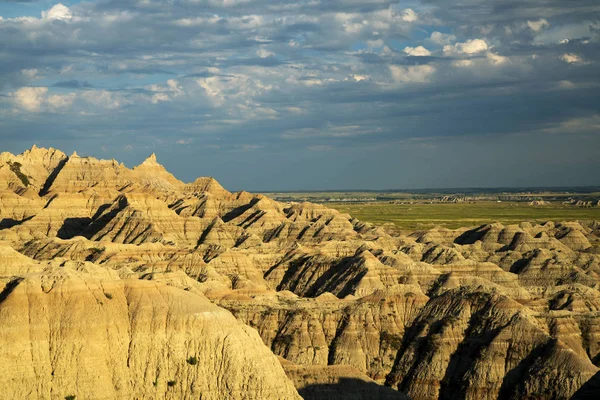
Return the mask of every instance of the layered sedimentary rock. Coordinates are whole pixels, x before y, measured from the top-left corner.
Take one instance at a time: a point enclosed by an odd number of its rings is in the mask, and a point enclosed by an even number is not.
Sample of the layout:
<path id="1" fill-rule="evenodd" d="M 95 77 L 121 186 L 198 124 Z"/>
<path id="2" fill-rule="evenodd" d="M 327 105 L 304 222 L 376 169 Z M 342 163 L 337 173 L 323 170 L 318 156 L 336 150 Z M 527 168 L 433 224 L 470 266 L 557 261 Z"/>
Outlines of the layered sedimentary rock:
<path id="1" fill-rule="evenodd" d="M 102 160 L 35 147 L 20 155 L 0 153 L 0 364 L 10 366 L 0 379 L 7 398 L 187 398 L 298 398 L 298 392 L 306 398 L 405 398 L 424 399 L 567 398 L 593 389 L 600 364 L 600 221 L 581 221 L 484 225 L 453 230 L 444 228 L 402 234 L 369 224 L 318 204 L 277 202 L 259 194 L 226 191 L 214 178 L 201 178 L 186 184 L 176 179 L 151 156 L 133 170 L 114 160 Z"/>
<path id="2" fill-rule="evenodd" d="M 139 280 L 120 280 L 115 272 L 92 266 L 66 265 L 12 281 L 4 288 L 0 305 L 0 340 L 4 343 L 0 350 L 0 363 L 4 366 L 0 381 L 4 398 L 65 398 L 69 396 L 80 398 L 243 398 L 262 399 L 299 398 L 276 358 L 263 344 L 255 331 L 243 325 L 227 312 L 199 296 L 161 284 Z"/>

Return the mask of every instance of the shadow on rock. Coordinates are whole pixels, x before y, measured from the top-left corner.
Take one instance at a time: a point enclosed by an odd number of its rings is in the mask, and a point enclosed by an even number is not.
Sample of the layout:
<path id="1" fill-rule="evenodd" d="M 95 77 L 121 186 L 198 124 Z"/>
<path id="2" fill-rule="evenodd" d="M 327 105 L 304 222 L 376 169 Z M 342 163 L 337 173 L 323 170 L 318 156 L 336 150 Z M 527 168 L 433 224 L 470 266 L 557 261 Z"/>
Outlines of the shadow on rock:
<path id="1" fill-rule="evenodd" d="M 571 398 L 571 400 L 596 400 L 600 398 L 600 372 L 598 372 L 589 380 L 583 385 L 579 389 Z"/>
<path id="2" fill-rule="evenodd" d="M 341 378 L 337 383 L 327 384 L 315 384 L 306 386 L 297 391 L 305 400 L 335 400 L 339 399 L 352 400 L 409 400 L 408 396 L 392 389 L 372 382 L 368 382 L 359 379 L 345 378 Z"/>

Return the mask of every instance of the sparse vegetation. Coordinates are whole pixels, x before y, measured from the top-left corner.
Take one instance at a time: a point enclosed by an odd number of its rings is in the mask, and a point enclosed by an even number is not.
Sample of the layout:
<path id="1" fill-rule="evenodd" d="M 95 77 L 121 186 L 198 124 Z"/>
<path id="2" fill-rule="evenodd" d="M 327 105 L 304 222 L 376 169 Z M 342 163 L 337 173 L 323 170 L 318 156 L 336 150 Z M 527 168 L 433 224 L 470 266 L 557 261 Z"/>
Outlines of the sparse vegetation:
<path id="1" fill-rule="evenodd" d="M 280 336 L 279 341 L 279 342 L 284 344 L 285 346 L 289 346 L 293 341 L 293 335 L 289 334 L 285 335 Z"/>
<path id="2" fill-rule="evenodd" d="M 93 247 L 88 249 L 89 253 L 90 252 L 88 256 L 86 257 L 86 261 L 95 261 L 98 255 L 104 251 L 104 249 L 102 248 Z"/>
<path id="3" fill-rule="evenodd" d="M 76 395 L 67 395 L 66 397 L 65 395 L 65 400 L 74 400 L 76 399 Z"/>
<path id="4" fill-rule="evenodd" d="M 171 380 L 167 382 L 168 387 L 174 387 L 177 383 L 177 381 L 175 380 Z"/>
<path id="5" fill-rule="evenodd" d="M 240 276 L 238 275 L 230 275 L 229 277 L 231 280 L 231 288 L 234 289 L 238 289 L 238 286 L 240 282 Z"/>
<path id="6" fill-rule="evenodd" d="M 388 331 L 382 331 L 380 335 L 380 342 L 382 346 L 386 346 L 391 348 L 396 351 L 400 349 L 402 345 L 402 340 L 401 336 L 389 333 Z"/>
<path id="7" fill-rule="evenodd" d="M 199 283 L 203 283 L 207 281 L 208 279 L 208 269 L 206 266 L 202 266 L 199 273 L 198 274 L 197 278 L 196 278 Z"/>
<path id="8" fill-rule="evenodd" d="M 198 362 L 198 358 L 195 356 L 191 356 L 187 359 L 187 363 L 191 365 L 196 365 Z"/>
<path id="9" fill-rule="evenodd" d="M 488 223 L 499 222 L 505 224 L 517 224 L 523 221 L 534 221 L 538 222 L 599 219 L 600 215 L 600 209 L 576 207 L 555 203 L 542 207 L 538 207 L 520 202 L 482 202 L 473 203 L 445 203 L 423 204 L 393 204 L 381 202 L 354 204 L 338 203 L 330 203 L 326 205 L 348 214 L 363 221 L 382 225 L 388 223 L 392 223 L 399 228 L 407 230 L 429 229 L 436 226 L 441 226 L 453 229 L 461 227 L 477 226 Z"/>
<path id="10" fill-rule="evenodd" d="M 113 295 L 111 293 L 107 293 L 105 292 L 104 294 L 106 298 L 109 298 L 107 299 L 111 300 L 113 299 Z"/>
<path id="11" fill-rule="evenodd" d="M 21 181 L 25 187 L 29 186 L 30 184 L 28 176 L 27 176 L 21 172 L 21 168 L 22 166 L 23 165 L 18 162 L 8 162 L 10 169 Z"/>

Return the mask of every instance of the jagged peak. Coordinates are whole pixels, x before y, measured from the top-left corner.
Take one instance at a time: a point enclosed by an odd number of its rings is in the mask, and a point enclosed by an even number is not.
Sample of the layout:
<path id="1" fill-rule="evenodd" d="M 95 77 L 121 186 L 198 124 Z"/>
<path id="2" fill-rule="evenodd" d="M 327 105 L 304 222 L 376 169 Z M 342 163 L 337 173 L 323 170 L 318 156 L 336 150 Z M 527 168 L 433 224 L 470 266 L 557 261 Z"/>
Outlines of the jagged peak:
<path id="1" fill-rule="evenodd" d="M 78 152 L 74 151 L 69 158 L 82 158 L 76 153 Z"/>
<path id="2" fill-rule="evenodd" d="M 151 164 L 153 165 L 158 164 L 156 155 L 154 152 L 149 156 L 147 157 L 141 165 L 147 165 Z"/>

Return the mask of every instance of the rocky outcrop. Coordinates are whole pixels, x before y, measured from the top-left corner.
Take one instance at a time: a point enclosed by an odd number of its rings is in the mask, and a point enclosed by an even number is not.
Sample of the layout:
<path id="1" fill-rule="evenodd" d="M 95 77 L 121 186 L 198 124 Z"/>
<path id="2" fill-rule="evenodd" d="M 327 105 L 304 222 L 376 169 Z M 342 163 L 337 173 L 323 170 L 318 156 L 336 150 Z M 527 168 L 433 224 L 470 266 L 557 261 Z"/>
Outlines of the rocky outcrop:
<path id="1" fill-rule="evenodd" d="M 116 274 L 106 270 L 103 278 L 95 271 L 83 272 L 64 267 L 39 274 L 33 274 L 4 289 L 0 309 L 0 339 L 11 346 L 1 346 L 0 361 L 5 367 L 0 380 L 6 398 L 52 398 L 74 396 L 85 398 L 182 398 L 186 397 L 223 398 L 226 392 L 228 398 L 299 398 L 278 362 L 261 341 L 255 331 L 239 323 L 226 311 L 215 306 L 201 297 L 159 284 L 137 280 L 120 280 Z"/>

